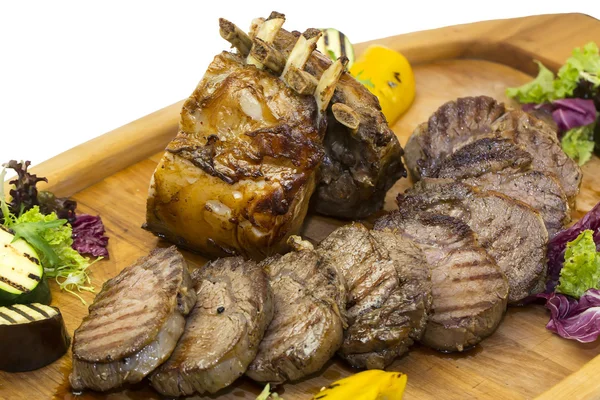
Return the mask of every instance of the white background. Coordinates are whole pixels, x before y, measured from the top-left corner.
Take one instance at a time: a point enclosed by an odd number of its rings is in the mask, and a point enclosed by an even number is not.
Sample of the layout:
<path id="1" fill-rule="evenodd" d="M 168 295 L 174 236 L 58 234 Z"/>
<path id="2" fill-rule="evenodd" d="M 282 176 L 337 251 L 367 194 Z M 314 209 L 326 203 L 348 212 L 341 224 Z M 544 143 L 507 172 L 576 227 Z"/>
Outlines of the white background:
<path id="1" fill-rule="evenodd" d="M 229 46 L 218 34 L 218 17 L 225 17 L 246 30 L 254 17 L 266 16 L 273 10 L 286 13 L 286 29 L 304 30 L 309 27 L 334 27 L 342 31 L 355 43 L 397 34 L 475 21 L 551 13 L 580 12 L 600 18 L 600 0 L 480 1 L 472 4 L 455 0 L 439 2 L 413 0 L 388 2 L 367 0 L 358 2 L 326 1 L 166 1 L 160 2 L 138 1 L 0 1 L 0 161 L 28 159 L 36 164 L 59 153 L 186 97 L 191 93 L 214 55 Z"/>

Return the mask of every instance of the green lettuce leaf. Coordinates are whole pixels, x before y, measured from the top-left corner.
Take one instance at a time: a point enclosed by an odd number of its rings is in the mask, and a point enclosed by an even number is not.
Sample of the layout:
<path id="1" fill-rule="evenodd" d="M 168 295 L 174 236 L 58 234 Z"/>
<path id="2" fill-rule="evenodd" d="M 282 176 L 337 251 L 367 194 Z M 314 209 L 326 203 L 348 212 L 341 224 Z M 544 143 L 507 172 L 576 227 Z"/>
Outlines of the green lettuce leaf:
<path id="1" fill-rule="evenodd" d="M 583 47 L 583 49 L 577 48 L 574 49 L 572 55 L 560 69 L 558 72 L 556 81 L 554 83 L 554 94 L 555 98 L 564 98 L 572 95 L 580 80 L 586 80 L 590 82 L 597 88 L 600 84 L 600 56 L 598 47 L 595 42 L 590 42 Z"/>
<path id="2" fill-rule="evenodd" d="M 594 137 L 594 132 L 595 124 L 585 125 L 566 131 L 561 140 L 561 146 L 567 155 L 578 162 L 579 166 L 585 164 L 591 158 L 595 146 Z"/>
<path id="3" fill-rule="evenodd" d="M 571 97 L 575 89 L 581 80 L 589 81 L 595 87 L 600 86 L 600 58 L 599 49 L 596 43 L 590 42 L 582 48 L 575 48 L 572 53 L 563 66 L 559 70 L 555 79 L 553 73 L 540 62 L 535 60 L 539 67 L 538 76 L 532 81 L 522 86 L 515 88 L 507 88 L 506 95 L 517 100 L 521 103 L 531 103 L 540 104 L 563 98 Z"/>
<path id="4" fill-rule="evenodd" d="M 554 92 L 554 74 L 539 61 L 535 60 L 539 67 L 539 71 L 537 76 L 534 80 L 519 87 L 513 88 L 507 88 L 506 93 L 507 97 L 514 98 L 523 104 L 530 103 L 541 104 L 553 100 Z"/>
<path id="5" fill-rule="evenodd" d="M 574 240 L 568 243 L 566 248 L 564 265 L 560 273 L 560 279 L 556 291 L 573 297 L 578 299 L 590 288 L 600 289 L 600 254 L 596 250 L 596 245 L 593 239 L 593 230 L 585 230 Z"/>
<path id="6" fill-rule="evenodd" d="M 84 301 L 74 290 L 94 292 L 94 288 L 90 284 L 91 280 L 87 271 L 92 262 L 81 255 L 71 247 L 73 243 L 72 230 L 66 219 L 59 219 L 54 212 L 47 215 L 42 214 L 38 206 L 34 206 L 16 219 L 16 223 L 11 226 L 17 236 L 21 236 L 39 251 L 42 263 L 47 277 L 55 278 L 61 289 L 73 294 Z"/>

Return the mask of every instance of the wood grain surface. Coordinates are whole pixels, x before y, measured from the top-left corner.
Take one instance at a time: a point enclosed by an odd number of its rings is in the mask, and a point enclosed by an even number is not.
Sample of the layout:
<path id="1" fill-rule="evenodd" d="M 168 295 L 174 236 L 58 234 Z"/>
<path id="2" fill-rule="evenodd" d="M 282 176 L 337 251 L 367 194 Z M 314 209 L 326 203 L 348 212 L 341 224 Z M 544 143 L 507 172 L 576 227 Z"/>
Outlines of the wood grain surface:
<path id="1" fill-rule="evenodd" d="M 562 339 L 546 330 L 548 315 L 543 306 L 533 305 L 521 308 L 510 308 L 496 333 L 472 350 L 461 354 L 441 354 L 417 345 L 405 356 L 395 362 L 389 369 L 407 373 L 409 378 L 405 399 L 529 399 L 540 395 L 541 399 L 600 398 L 600 359 L 593 359 L 600 353 L 600 343 L 583 344 Z M 529 80 L 534 57 L 555 68 L 567 58 L 572 48 L 600 37 L 600 22 L 585 15 L 571 14 L 485 22 L 414 33 L 376 41 L 401 51 L 413 62 L 417 85 L 417 96 L 412 107 L 393 127 L 403 146 L 415 126 L 424 120 L 444 102 L 461 96 L 486 94 L 508 102 L 503 93 L 506 87 L 521 84 Z M 98 292 L 103 282 L 155 247 L 168 245 L 140 228 L 145 218 L 145 204 L 149 180 L 166 144 L 176 131 L 181 103 L 177 103 L 71 150 L 36 167 L 35 172 L 50 179 L 48 188 L 60 195 L 72 195 L 79 203 L 78 211 L 101 215 L 108 230 L 110 259 L 100 261 L 91 268 L 93 283 Z M 11 374 L 0 372 L 0 399 L 161 399 L 145 382 L 122 391 L 105 394 L 87 392 L 80 396 L 71 393 L 67 380 L 71 365 L 70 352 L 54 364 L 33 372 Z M 337 359 L 331 361 L 321 373 L 297 383 L 284 385 L 277 391 L 286 399 L 308 399 L 322 387 L 354 371 Z M 593 182 L 600 172 L 600 160 L 595 156 L 584 168 L 584 179 L 574 216 L 579 217 L 600 200 L 600 187 Z M 72 296 L 62 292 L 52 282 L 53 304 L 62 310 L 70 335 L 79 325 L 88 308 Z M 242 378 L 231 387 L 213 396 L 195 399 L 254 399 L 262 387 Z M 304 235 L 318 242 L 344 221 L 311 215 L 306 221 Z M 389 191 L 385 209 L 392 209 L 394 196 L 411 184 L 404 178 Z M 184 252 L 192 267 L 199 267 L 206 261 L 201 256 Z M 82 297 L 90 304 L 95 295 L 83 292 Z M 359 44 L 356 49 L 361 52 L 367 44 Z"/>

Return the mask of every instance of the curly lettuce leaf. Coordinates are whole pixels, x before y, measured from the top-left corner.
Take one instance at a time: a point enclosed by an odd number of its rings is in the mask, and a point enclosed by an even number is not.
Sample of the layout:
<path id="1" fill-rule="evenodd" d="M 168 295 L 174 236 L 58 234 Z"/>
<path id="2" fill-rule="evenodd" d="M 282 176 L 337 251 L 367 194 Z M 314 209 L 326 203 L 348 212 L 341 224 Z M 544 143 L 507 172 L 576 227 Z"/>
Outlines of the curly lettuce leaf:
<path id="1" fill-rule="evenodd" d="M 591 159 L 595 145 L 594 136 L 594 132 L 595 124 L 588 125 L 575 128 L 568 130 L 563 136 L 561 140 L 561 146 L 564 152 L 571 158 L 578 162 L 581 166 Z"/>
<path id="2" fill-rule="evenodd" d="M 539 71 L 537 76 L 534 80 L 519 87 L 506 89 L 506 96 L 517 100 L 521 103 L 531 103 L 540 104 L 554 100 L 554 76 L 553 72 L 544 66 L 541 62 L 534 60 L 538 65 Z"/>
<path id="3" fill-rule="evenodd" d="M 539 104 L 569 97 L 572 97 L 577 87 L 583 82 L 589 82 L 594 89 L 600 87 L 600 56 L 598 47 L 596 43 L 590 42 L 582 48 L 575 48 L 572 53 L 563 66 L 559 70 L 556 76 L 539 61 L 535 61 L 539 67 L 538 76 L 532 81 L 516 88 L 507 88 L 506 95 L 517 100 L 521 103 L 534 103 Z"/>
<path id="4" fill-rule="evenodd" d="M 583 49 L 577 48 L 574 49 L 572 55 L 560 69 L 557 74 L 557 78 L 554 84 L 554 94 L 555 98 L 563 98 L 571 96 L 577 87 L 580 80 L 584 80 L 590 82 L 595 87 L 600 86 L 600 58 L 599 49 L 596 43 L 590 42 L 583 47 Z"/>
<path id="5" fill-rule="evenodd" d="M 560 272 L 559 284 L 556 288 L 556 292 L 568 295 L 577 298 L 581 297 L 588 289 L 593 288 L 597 289 L 600 288 L 600 253 L 597 252 L 592 230 L 584 230 L 576 239 L 568 243 L 566 248 L 564 265 Z"/>
<path id="6" fill-rule="evenodd" d="M 45 270 L 46 276 L 55 278 L 61 289 L 74 295 L 83 300 L 74 290 L 94 292 L 94 288 L 90 284 L 91 280 L 88 274 L 88 269 L 92 262 L 73 249 L 72 229 L 65 219 L 59 219 L 55 213 L 46 215 L 42 214 L 38 206 L 35 206 L 17 218 L 16 224 L 10 227 L 17 233 L 34 231 L 37 236 L 32 242 L 27 236 L 22 235 L 30 244 L 40 251 L 43 265 Z M 54 254 L 56 258 L 52 260 Z"/>

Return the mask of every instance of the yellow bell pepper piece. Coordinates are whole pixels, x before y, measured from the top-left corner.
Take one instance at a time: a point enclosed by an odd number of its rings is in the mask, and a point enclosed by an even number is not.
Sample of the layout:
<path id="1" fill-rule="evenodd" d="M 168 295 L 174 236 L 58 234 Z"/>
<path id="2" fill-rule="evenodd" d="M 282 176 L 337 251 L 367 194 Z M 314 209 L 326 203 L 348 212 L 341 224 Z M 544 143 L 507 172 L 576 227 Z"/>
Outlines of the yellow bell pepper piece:
<path id="1" fill-rule="evenodd" d="M 411 66 L 407 59 L 400 53 L 381 45 L 371 45 L 365 51 L 353 64 L 349 71 L 357 80 L 365 85 L 371 93 L 378 97 L 383 113 L 391 126 L 410 106 L 414 100 L 416 89 L 414 74 Z"/>
<path id="2" fill-rule="evenodd" d="M 312 400 L 401 400 L 407 383 L 407 375 L 397 372 L 388 372 L 381 370 L 367 370 L 336 381 L 313 396 Z"/>

